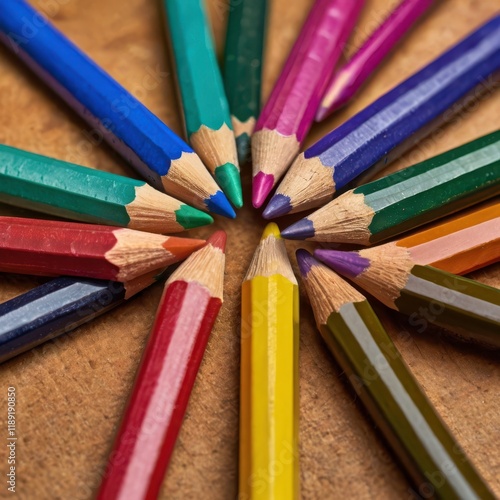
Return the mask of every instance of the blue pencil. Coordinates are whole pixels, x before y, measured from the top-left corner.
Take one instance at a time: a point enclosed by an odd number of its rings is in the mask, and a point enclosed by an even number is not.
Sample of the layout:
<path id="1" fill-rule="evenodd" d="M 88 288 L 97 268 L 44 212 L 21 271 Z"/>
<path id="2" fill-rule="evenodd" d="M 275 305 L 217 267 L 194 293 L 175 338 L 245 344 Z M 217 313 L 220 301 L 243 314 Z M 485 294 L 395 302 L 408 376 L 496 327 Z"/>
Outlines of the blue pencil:
<path id="1" fill-rule="evenodd" d="M 451 121 L 453 115 L 462 109 L 461 105 L 456 103 L 474 90 L 472 98 L 477 100 L 480 92 L 492 91 L 496 83 L 489 81 L 490 76 L 500 69 L 500 16 L 496 16 L 432 62 L 348 120 L 298 156 L 263 213 L 265 218 L 272 218 L 320 206 L 330 201 L 335 193 L 363 174 L 374 174 L 417 143 L 434 129 Z"/>
<path id="2" fill-rule="evenodd" d="M 63 277 L 54 279 L 6 302 L 0 304 L 0 364 L 36 346 L 70 331 L 117 306 L 132 296 L 154 283 L 165 279 L 176 266 L 172 266 L 166 272 L 157 271 L 124 283 L 103 280 Z"/>
<path id="3" fill-rule="evenodd" d="M 105 140 L 116 150 L 153 186 L 198 208 L 234 218 L 235 213 L 228 201 L 194 151 L 159 119 L 57 30 L 39 13 L 23 0 L 1 1 L 0 18 L 0 40 L 18 56 L 74 110 L 93 127 L 100 132 Z"/>

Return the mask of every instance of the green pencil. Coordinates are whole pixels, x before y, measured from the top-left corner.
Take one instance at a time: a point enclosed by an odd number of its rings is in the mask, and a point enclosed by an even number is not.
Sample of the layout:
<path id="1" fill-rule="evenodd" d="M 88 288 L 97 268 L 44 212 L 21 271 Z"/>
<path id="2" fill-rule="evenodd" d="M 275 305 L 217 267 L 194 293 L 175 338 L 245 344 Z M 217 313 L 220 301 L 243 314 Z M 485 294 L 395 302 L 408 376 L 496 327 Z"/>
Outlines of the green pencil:
<path id="1" fill-rule="evenodd" d="M 500 189 L 500 131 L 496 131 L 449 151 L 375 181 L 365 184 L 345 193 L 310 215 L 282 231 L 282 236 L 289 239 L 306 239 L 321 241 L 367 245 L 376 243 L 497 195 Z"/>
<path id="2" fill-rule="evenodd" d="M 261 105 L 261 87 L 262 65 L 267 9 L 267 0 L 241 0 L 231 4 L 228 21 L 226 39 L 224 62 L 224 80 L 237 146 L 239 161 L 241 165 L 247 160 L 250 152 L 250 140 Z"/>
<path id="3" fill-rule="evenodd" d="M 425 331 L 430 324 L 442 327 L 455 334 L 459 339 L 484 345 L 488 347 L 500 348 L 500 290 L 463 277 L 457 276 L 433 267 L 415 264 L 410 252 L 407 248 L 391 245 L 384 245 L 354 252 L 334 252 L 335 257 L 327 260 L 328 265 L 341 274 L 347 277 L 389 307 L 409 316 L 409 324 L 421 332 Z M 323 260 L 323 253 L 319 251 L 315 254 Z"/>
<path id="4" fill-rule="evenodd" d="M 157 233 L 173 233 L 213 223 L 212 217 L 173 198 L 156 190 L 144 182 L 46 157 L 0 144 L 0 201 L 20 207 L 80 221 L 117 226 Z"/>
<path id="5" fill-rule="evenodd" d="M 199 155 L 232 203 L 237 207 L 241 207 L 243 203 L 240 175 L 236 146 L 228 104 L 216 56 L 209 23 L 203 0 L 163 0 L 166 13 L 166 19 L 176 66 L 178 86 L 181 97 L 189 142 Z"/>
<path id="6" fill-rule="evenodd" d="M 417 486 L 417 491 L 426 492 L 425 498 L 494 498 L 493 493 L 470 462 L 426 396 L 365 298 L 337 275 L 316 260 L 306 250 L 298 250 L 297 258 L 305 287 L 310 299 L 318 328 L 323 338 L 379 429 Z"/>

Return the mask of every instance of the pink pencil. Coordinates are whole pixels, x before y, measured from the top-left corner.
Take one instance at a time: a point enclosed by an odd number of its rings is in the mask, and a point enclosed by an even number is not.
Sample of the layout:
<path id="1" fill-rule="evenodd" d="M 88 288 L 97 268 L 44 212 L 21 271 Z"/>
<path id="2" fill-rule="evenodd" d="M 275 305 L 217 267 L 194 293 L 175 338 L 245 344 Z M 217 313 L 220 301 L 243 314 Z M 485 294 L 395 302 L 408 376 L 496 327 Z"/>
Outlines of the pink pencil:
<path id="1" fill-rule="evenodd" d="M 377 68 L 384 58 L 394 46 L 409 30 L 424 13 L 434 2 L 434 0 L 403 0 L 398 6 L 372 34 L 362 46 L 344 66 L 333 74 L 316 115 L 316 121 L 321 121 L 350 100 L 368 78 Z"/>
<path id="2" fill-rule="evenodd" d="M 314 120 L 314 116 L 329 79 L 360 13 L 365 0 L 316 0 L 286 62 L 283 70 L 257 122 L 252 140 L 253 178 L 253 193 L 252 200 L 254 207 L 259 208 L 299 151 L 302 143 Z"/>

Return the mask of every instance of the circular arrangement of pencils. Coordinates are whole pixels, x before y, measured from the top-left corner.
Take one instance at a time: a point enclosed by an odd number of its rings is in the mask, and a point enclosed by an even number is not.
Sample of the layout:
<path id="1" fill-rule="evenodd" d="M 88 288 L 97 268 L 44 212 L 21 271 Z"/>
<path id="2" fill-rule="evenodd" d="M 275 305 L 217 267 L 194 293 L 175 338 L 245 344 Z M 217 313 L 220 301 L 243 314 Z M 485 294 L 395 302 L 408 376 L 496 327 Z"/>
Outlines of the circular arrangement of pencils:
<path id="1" fill-rule="evenodd" d="M 500 492 L 499 419 L 500 280 L 500 130 L 498 124 L 500 57 L 500 15 L 494 1 L 457 3 L 422 0 L 301 0 L 294 5 L 281 0 L 164 0 L 156 5 L 110 1 L 80 3 L 9 0 L 0 9 L 0 94 L 7 96 L 0 137 L 0 382 L 5 397 L 5 491 L 29 498 L 153 499 L 158 498 L 236 498 L 252 500 L 315 498 L 495 498 Z"/>

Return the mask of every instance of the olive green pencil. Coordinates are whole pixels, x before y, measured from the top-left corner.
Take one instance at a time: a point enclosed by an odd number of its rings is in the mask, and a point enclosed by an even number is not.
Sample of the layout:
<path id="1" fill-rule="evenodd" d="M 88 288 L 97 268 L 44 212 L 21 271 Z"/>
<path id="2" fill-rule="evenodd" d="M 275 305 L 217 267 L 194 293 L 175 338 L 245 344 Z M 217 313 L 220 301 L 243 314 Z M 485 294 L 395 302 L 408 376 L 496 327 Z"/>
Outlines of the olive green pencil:
<path id="1" fill-rule="evenodd" d="M 369 413 L 406 470 L 420 492 L 424 491 L 432 498 L 493 499 L 494 495 L 464 453 L 426 396 L 378 319 L 365 297 L 332 271 L 316 260 L 306 250 L 297 250 L 297 260 L 320 333 Z"/>
<path id="2" fill-rule="evenodd" d="M 395 245 L 383 245 L 354 252 L 334 251 L 326 261 L 323 252 L 317 250 L 315 255 L 336 271 L 348 278 L 389 307 L 409 316 L 410 325 L 422 332 L 431 324 L 445 328 L 460 339 L 500 349 L 500 290 L 463 277 L 452 274 L 430 266 L 416 264 L 409 249 Z"/>

